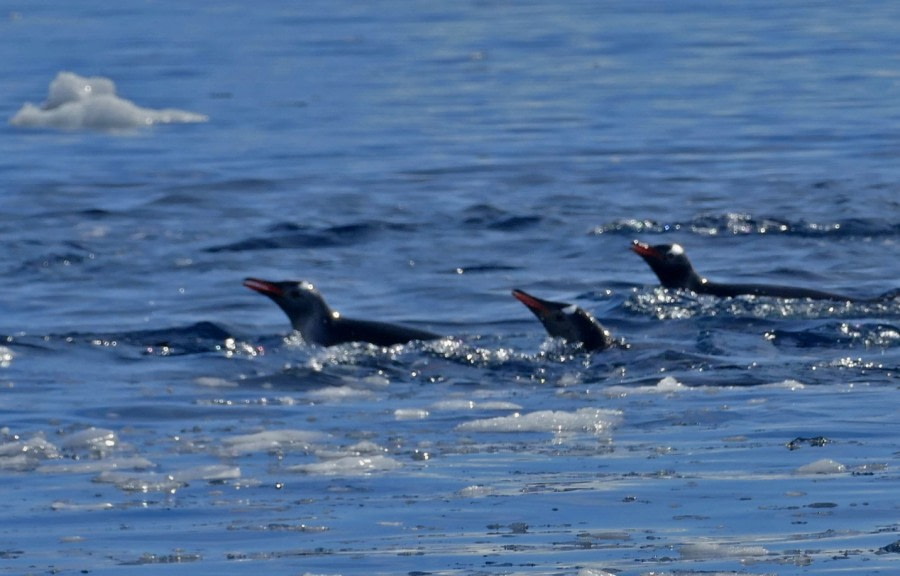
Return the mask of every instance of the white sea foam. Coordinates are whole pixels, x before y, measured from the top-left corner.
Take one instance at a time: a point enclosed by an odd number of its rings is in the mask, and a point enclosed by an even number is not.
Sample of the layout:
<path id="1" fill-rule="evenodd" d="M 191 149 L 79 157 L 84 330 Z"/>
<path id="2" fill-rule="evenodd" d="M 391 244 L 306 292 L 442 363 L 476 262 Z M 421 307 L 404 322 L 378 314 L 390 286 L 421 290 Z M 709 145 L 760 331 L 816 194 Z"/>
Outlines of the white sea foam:
<path id="1" fill-rule="evenodd" d="M 471 432 L 577 432 L 602 433 L 607 432 L 621 421 L 622 415 L 621 411 L 604 409 L 585 408 L 572 412 L 544 410 L 526 414 L 516 413 L 509 416 L 474 420 L 457 425 L 456 430 Z"/>
<path id="2" fill-rule="evenodd" d="M 50 85 L 47 99 L 40 107 L 28 102 L 11 118 L 10 124 L 23 127 L 45 127 L 68 130 L 86 129 L 112 132 L 133 130 L 142 127 L 157 124 L 207 122 L 208 116 L 177 109 L 155 109 L 143 108 L 128 100 L 117 96 L 114 81 L 101 77 L 84 77 L 65 71 L 59 73 Z"/>

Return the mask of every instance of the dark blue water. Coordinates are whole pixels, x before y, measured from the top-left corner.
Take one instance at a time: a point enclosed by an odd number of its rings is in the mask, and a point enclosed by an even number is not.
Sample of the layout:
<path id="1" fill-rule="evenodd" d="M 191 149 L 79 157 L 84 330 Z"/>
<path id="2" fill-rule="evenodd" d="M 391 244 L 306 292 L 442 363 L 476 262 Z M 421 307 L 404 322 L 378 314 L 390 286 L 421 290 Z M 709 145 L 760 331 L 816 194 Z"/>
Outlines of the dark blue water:
<path id="1" fill-rule="evenodd" d="M 188 110 L 209 120 L 111 131 L 90 124 L 67 130 L 2 124 L 0 233 L 5 249 L 0 324 L 0 502 L 0 571 L 7 573 L 153 573 L 474 574 L 893 574 L 898 570 L 897 389 L 900 360 L 900 301 L 857 303 L 713 298 L 660 290 L 650 269 L 629 248 L 631 240 L 682 244 L 701 273 L 715 280 L 809 286 L 863 298 L 899 288 L 900 200 L 900 45 L 893 3 L 708 5 L 478 2 L 343 6 L 321 2 L 114 5 L 98 2 L 9 6 L 0 17 L 0 45 L 7 71 L 0 116 L 11 120 L 27 101 L 40 106 L 59 71 L 110 78 L 121 97 L 143 108 Z M 349 316 L 401 322 L 448 335 L 446 340 L 381 349 L 352 344 L 324 350 L 301 343 L 275 305 L 240 285 L 245 276 L 313 281 L 333 307 Z M 591 355 L 549 340 L 537 320 L 509 295 L 512 288 L 578 304 L 596 315 L 620 342 L 613 350 Z"/>

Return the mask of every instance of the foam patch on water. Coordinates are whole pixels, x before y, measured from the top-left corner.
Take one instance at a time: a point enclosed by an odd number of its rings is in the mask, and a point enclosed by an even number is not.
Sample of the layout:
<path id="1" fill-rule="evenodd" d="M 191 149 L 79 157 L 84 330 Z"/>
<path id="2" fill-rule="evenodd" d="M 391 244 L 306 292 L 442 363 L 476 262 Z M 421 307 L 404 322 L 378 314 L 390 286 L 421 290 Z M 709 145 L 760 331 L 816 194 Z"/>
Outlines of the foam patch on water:
<path id="1" fill-rule="evenodd" d="M 584 408 L 573 412 L 557 411 L 539 411 L 528 414 L 517 413 L 507 416 L 475 420 L 458 425 L 456 429 L 460 431 L 473 432 L 547 432 L 551 433 L 572 432 L 585 432 L 598 434 L 607 432 L 621 421 L 622 415 L 621 411 L 604 409 Z"/>
<path id="2" fill-rule="evenodd" d="M 43 127 L 70 130 L 126 131 L 158 124 L 207 122 L 208 116 L 177 109 L 155 109 L 143 108 L 128 100 L 117 96 L 114 81 L 101 77 L 83 77 L 71 72 L 60 72 L 50 84 L 47 99 L 40 107 L 28 102 L 11 118 L 10 124 L 22 127 Z"/>

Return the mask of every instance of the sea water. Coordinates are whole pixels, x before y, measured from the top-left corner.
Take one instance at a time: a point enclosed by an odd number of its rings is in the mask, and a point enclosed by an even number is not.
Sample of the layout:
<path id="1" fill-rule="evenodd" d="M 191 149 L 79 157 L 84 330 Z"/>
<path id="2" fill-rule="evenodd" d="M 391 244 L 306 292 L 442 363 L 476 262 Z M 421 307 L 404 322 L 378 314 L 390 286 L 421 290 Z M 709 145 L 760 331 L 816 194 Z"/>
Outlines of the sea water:
<path id="1" fill-rule="evenodd" d="M 864 298 L 898 288 L 900 67 L 895 4 L 754 3 L 434 2 L 113 3 L 90 1 L 8 5 L 0 16 L 0 49 L 7 67 L 0 110 L 4 287 L 0 320 L 0 571 L 11 574 L 249 574 L 873 574 L 898 572 L 897 375 L 900 364 L 900 305 L 896 299 L 856 303 L 750 298 L 719 299 L 660 289 L 650 269 L 628 249 L 632 240 L 682 244 L 699 271 L 713 280 L 803 285 Z M 332 307 L 348 316 L 403 323 L 447 335 L 444 339 L 383 349 L 356 343 L 325 349 L 303 343 L 274 304 L 240 285 L 245 276 L 313 281 Z M 616 336 L 615 348 L 590 354 L 552 339 L 510 292 L 514 288 L 588 309 Z"/>

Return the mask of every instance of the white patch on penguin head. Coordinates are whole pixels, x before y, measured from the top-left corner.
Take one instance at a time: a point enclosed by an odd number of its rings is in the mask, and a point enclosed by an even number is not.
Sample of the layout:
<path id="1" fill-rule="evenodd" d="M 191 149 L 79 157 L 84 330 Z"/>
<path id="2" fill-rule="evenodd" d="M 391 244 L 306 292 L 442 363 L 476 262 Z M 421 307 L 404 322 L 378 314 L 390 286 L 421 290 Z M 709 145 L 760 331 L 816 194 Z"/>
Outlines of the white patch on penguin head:
<path id="1" fill-rule="evenodd" d="M 676 243 L 677 244 L 672 244 L 669 250 L 667 255 L 672 256 L 680 256 L 684 254 L 684 250 L 682 246 Z"/>
<path id="2" fill-rule="evenodd" d="M 566 307 L 561 310 L 564 314 L 568 315 L 572 315 L 573 314 L 577 311 L 578 307 L 573 304 Z"/>

